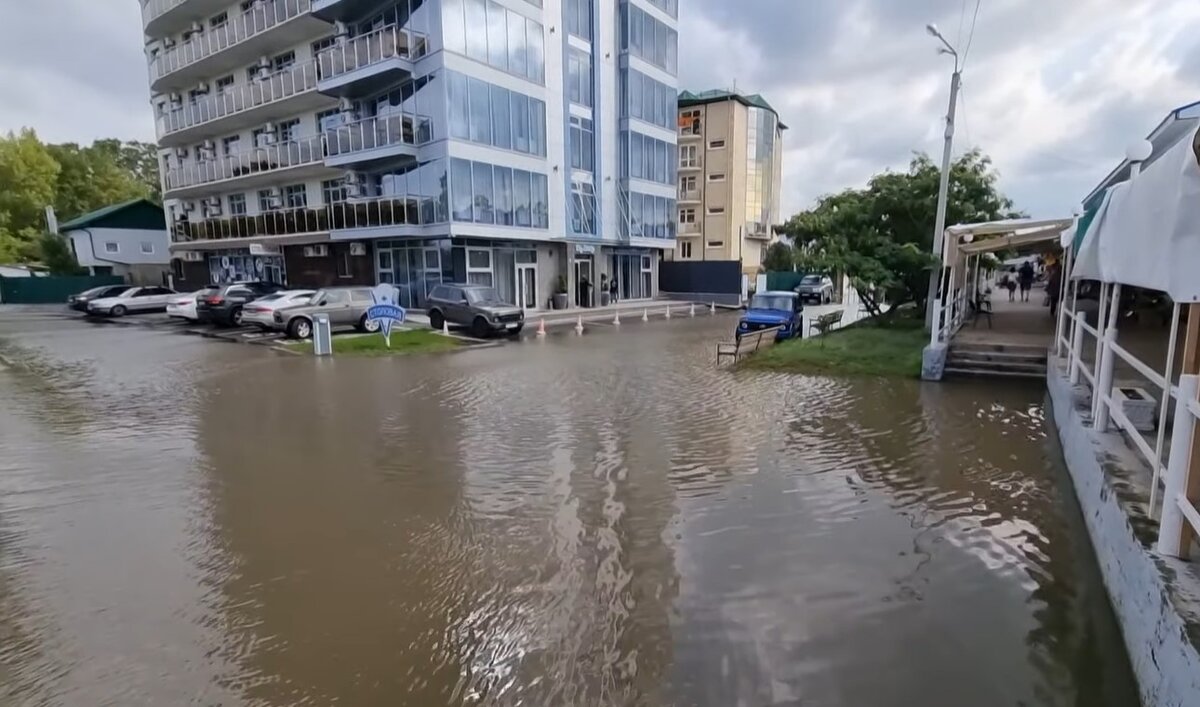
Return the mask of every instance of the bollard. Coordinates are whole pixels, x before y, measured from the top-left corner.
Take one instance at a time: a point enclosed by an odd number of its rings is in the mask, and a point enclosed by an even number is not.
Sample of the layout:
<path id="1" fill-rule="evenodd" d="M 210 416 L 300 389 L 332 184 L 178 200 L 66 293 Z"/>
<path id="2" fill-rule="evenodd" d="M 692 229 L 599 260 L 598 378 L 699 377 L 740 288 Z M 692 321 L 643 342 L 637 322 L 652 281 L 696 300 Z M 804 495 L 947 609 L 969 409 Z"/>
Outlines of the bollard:
<path id="1" fill-rule="evenodd" d="M 314 314 L 312 324 L 313 350 L 315 355 L 320 356 L 332 356 L 332 337 L 331 332 L 330 319 L 328 314 Z"/>
<path id="2" fill-rule="evenodd" d="M 648 321 L 648 310 L 644 308 L 642 319 L 643 323 L 644 322 Z"/>
<path id="3" fill-rule="evenodd" d="M 693 302 L 690 307 L 690 316 L 694 317 L 695 315 L 695 303 Z"/>
<path id="4" fill-rule="evenodd" d="M 715 306 L 715 302 L 711 302 L 710 305 L 710 314 L 715 314 L 716 311 Z"/>
<path id="5" fill-rule="evenodd" d="M 584 326 L 583 324 L 581 314 L 578 318 L 577 323 L 575 327 L 576 334 L 582 334 L 584 330 Z"/>
<path id="6" fill-rule="evenodd" d="M 537 336 L 542 337 L 546 336 L 545 322 L 544 317 L 540 319 L 539 325 L 537 331 Z"/>
<path id="7" fill-rule="evenodd" d="M 443 335 L 447 336 L 451 335 L 448 327 L 448 323 L 444 319 L 443 323 L 442 332 Z"/>
<path id="8" fill-rule="evenodd" d="M 615 326 L 619 326 L 620 324 L 619 311 L 614 313 L 613 325 Z"/>
<path id="9" fill-rule="evenodd" d="M 672 315 L 671 314 L 671 310 L 669 304 L 668 306 L 665 313 L 665 317 L 666 319 L 670 319 Z"/>

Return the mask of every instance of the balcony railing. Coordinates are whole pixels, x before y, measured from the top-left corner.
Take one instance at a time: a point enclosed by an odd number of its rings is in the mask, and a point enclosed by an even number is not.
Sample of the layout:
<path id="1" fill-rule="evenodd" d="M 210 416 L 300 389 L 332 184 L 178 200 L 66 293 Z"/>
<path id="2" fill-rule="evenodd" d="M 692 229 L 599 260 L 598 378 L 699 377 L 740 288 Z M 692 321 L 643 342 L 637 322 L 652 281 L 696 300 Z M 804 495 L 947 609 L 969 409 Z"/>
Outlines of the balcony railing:
<path id="1" fill-rule="evenodd" d="M 185 0 L 144 0 L 142 7 L 142 15 L 143 27 L 147 26 L 153 21 L 167 12 L 182 4 Z"/>
<path id="2" fill-rule="evenodd" d="M 678 193 L 678 201 L 683 202 L 696 202 L 700 200 L 700 191 L 697 189 L 688 190 L 680 189 Z"/>
<path id="3" fill-rule="evenodd" d="M 397 226 L 416 226 L 447 222 L 445 200 L 428 196 L 409 195 L 374 197 L 334 203 L 324 207 L 274 210 L 254 215 L 209 218 L 193 222 L 189 220 L 177 221 L 172 225 L 172 240 L 177 243 L 205 240 L 272 237 L 325 233 L 332 230 Z"/>
<path id="4" fill-rule="evenodd" d="M 168 192 L 222 181 L 230 179 L 311 164 L 320 164 L 324 157 L 324 136 L 318 135 L 298 140 L 261 146 L 231 154 L 219 156 L 168 169 L 166 173 L 165 185 Z"/>
<path id="5" fill-rule="evenodd" d="M 429 117 L 410 114 L 396 114 L 369 118 L 335 128 L 326 132 L 325 137 L 329 157 L 350 155 L 362 151 L 392 146 L 418 146 L 429 142 L 432 138 L 432 125 Z"/>
<path id="6" fill-rule="evenodd" d="M 679 233 L 684 234 L 696 234 L 700 233 L 700 224 L 696 222 L 690 223 L 679 223 L 677 227 Z"/>
<path id="7" fill-rule="evenodd" d="M 681 170 L 700 169 L 701 164 L 699 159 L 693 159 L 689 160 L 681 160 L 679 164 L 679 169 Z"/>
<path id="8" fill-rule="evenodd" d="M 286 69 L 259 80 L 212 93 L 168 111 L 158 118 L 158 129 L 160 137 L 201 125 L 294 96 L 315 89 L 317 81 L 317 68 L 315 62 L 307 62 Z"/>
<path id="9" fill-rule="evenodd" d="M 320 52 L 317 58 L 320 68 L 320 76 L 322 80 L 333 79 L 355 70 L 393 58 L 414 60 L 425 55 L 428 47 L 426 35 L 391 25 L 372 32 L 349 39 L 345 42 Z"/>
<path id="10" fill-rule="evenodd" d="M 160 53 L 152 62 L 152 80 L 156 81 L 176 71 L 231 47 L 240 44 L 277 26 L 311 11 L 311 0 L 270 0 L 264 3 L 256 4 L 243 13 L 223 23 L 205 31 L 195 33 L 186 41 Z"/>

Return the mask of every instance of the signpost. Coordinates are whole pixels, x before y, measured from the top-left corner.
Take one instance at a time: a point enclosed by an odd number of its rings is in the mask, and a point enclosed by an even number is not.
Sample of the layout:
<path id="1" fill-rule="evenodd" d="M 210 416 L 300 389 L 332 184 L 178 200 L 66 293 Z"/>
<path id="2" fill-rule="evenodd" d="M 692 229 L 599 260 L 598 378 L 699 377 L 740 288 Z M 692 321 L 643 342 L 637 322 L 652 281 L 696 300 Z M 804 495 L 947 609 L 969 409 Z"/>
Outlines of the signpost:
<path id="1" fill-rule="evenodd" d="M 367 309 L 366 316 L 367 320 L 378 324 L 380 332 L 385 339 L 386 344 L 390 349 L 390 334 L 393 324 L 405 322 L 406 310 L 397 304 L 399 291 L 393 285 L 382 283 L 372 288 L 373 305 Z"/>

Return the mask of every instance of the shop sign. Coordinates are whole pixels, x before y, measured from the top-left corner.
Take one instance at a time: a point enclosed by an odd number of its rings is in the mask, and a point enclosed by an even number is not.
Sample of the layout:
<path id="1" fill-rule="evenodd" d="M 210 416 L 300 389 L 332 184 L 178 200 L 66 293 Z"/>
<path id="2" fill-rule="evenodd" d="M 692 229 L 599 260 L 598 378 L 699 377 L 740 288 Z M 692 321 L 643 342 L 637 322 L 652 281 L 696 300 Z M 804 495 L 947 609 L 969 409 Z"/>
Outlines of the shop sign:
<path id="1" fill-rule="evenodd" d="M 372 288 L 372 296 L 374 304 L 367 309 L 366 318 L 370 321 L 376 322 L 379 326 L 379 330 L 385 339 L 386 344 L 390 349 L 390 334 L 393 324 L 404 323 L 406 315 L 406 310 L 397 304 L 399 292 L 394 286 L 386 283 L 382 283 Z"/>

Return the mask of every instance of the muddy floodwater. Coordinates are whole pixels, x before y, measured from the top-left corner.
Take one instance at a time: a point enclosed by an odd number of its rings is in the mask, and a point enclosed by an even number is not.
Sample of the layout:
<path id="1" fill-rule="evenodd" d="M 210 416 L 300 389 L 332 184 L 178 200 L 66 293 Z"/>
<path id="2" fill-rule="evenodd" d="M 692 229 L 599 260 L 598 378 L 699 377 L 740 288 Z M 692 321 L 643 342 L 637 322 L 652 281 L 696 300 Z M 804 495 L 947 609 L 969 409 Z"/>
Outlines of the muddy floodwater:
<path id="1" fill-rule="evenodd" d="M 1136 706 L 1133 680 L 1044 408 L 1043 385 L 846 379 L 717 369 L 712 344 L 733 326 L 726 315 L 604 326 L 438 357 L 316 360 L 136 326 L 94 325 L 51 314 L 0 314 L 0 547 L 0 705 L 507 705 Z"/>

